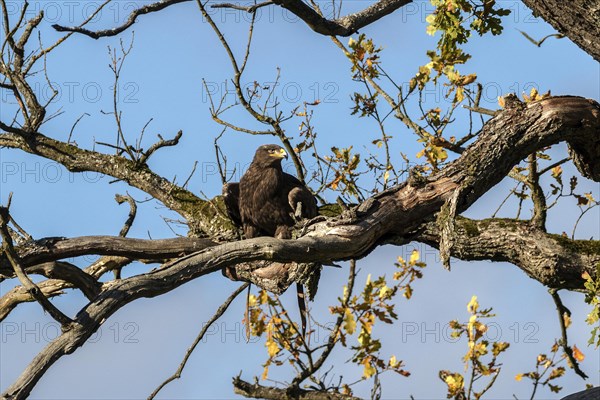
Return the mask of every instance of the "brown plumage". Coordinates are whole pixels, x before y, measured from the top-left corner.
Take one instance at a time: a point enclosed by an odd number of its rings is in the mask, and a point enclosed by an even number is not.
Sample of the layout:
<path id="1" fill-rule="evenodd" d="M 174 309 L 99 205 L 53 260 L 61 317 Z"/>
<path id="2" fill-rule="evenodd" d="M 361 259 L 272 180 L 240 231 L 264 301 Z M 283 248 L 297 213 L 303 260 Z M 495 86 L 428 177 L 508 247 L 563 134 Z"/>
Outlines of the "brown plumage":
<path id="1" fill-rule="evenodd" d="M 246 237 L 270 236 L 286 239 L 291 237 L 290 229 L 295 223 L 295 216 L 303 218 L 314 218 L 317 214 L 316 199 L 307 187 L 295 177 L 282 171 L 281 160 L 288 157 L 284 149 L 276 145 L 264 145 L 257 148 L 253 161 L 239 183 L 231 183 L 224 185 L 223 190 L 224 201 L 230 218 L 237 224 L 242 226 Z M 298 210 L 300 215 L 295 215 Z"/>

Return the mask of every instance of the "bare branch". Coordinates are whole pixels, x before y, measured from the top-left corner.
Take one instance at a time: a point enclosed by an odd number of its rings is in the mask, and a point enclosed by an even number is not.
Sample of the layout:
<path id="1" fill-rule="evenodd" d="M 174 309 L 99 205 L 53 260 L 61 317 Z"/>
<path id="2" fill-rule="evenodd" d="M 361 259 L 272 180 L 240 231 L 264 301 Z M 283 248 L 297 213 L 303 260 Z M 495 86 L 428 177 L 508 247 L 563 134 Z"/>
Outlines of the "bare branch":
<path id="1" fill-rule="evenodd" d="M 145 164 L 151 155 L 156 151 L 163 147 L 176 146 L 179 142 L 179 141 L 182 136 L 182 132 L 183 131 L 179 130 L 174 138 L 168 140 L 164 140 L 161 135 L 158 135 L 159 141 L 151 146 L 144 154 L 140 157 L 138 163 Z"/>
<path id="2" fill-rule="evenodd" d="M 61 280 L 73 285 L 73 287 L 80 289 L 89 300 L 93 300 L 100 292 L 101 284 L 92 276 L 78 267 L 70 263 L 62 261 L 58 261 L 54 262 L 51 262 L 39 264 L 26 268 L 26 272 L 29 274 L 39 274 L 52 279 Z"/>
<path id="3" fill-rule="evenodd" d="M 133 11 L 128 18 L 125 24 L 115 28 L 111 29 L 97 31 L 93 31 L 86 29 L 81 26 L 73 27 L 67 27 L 56 24 L 52 25 L 54 29 L 60 32 L 73 32 L 82 34 L 90 37 L 96 39 L 103 37 L 115 36 L 132 26 L 136 21 L 138 16 L 162 10 L 172 5 L 187 2 L 193 0 L 163 0 L 147 5 Z"/>
<path id="4" fill-rule="evenodd" d="M 134 199 L 129 195 L 125 195 L 127 196 L 116 194 L 115 199 L 118 204 L 122 204 L 127 201 L 130 207 L 130 211 L 127 219 L 124 225 L 119 234 L 120 237 L 126 237 L 136 216 L 137 210 L 137 206 Z"/>
<path id="5" fill-rule="evenodd" d="M 555 234 L 549 234 L 540 229 L 535 228 L 526 220 L 501 219 L 473 220 L 459 216 L 455 222 L 456 233 L 450 254 L 456 258 L 464 260 L 478 260 L 503 261 L 516 265 L 530 277 L 550 288 L 574 290 L 583 290 L 583 280 L 580 275 L 585 271 L 589 272 L 600 260 L 600 242 L 591 240 L 574 240 Z M 413 240 L 426 243 L 437 248 L 440 235 L 438 226 L 434 223 L 428 223 L 423 231 L 416 234 Z"/>
<path id="6" fill-rule="evenodd" d="M 17 249 L 22 265 L 26 269 L 30 266 L 62 259 L 87 255 L 104 255 L 124 257 L 134 259 L 159 262 L 195 252 L 216 245 L 213 241 L 207 239 L 182 237 L 170 239 L 148 240 L 109 236 L 85 236 L 70 239 L 64 238 L 49 238 L 39 240 Z M 7 259 L 0 259 L 0 273 L 5 277 L 12 277 Z"/>
<path id="7" fill-rule="evenodd" d="M 215 4 L 211 5 L 211 8 L 229 8 L 242 11 L 245 11 L 249 13 L 254 13 L 257 9 L 273 4 L 275 4 L 273 0 L 269 0 L 261 3 L 255 4 L 251 6 L 242 6 L 238 4 L 230 3 L 223 3 Z"/>

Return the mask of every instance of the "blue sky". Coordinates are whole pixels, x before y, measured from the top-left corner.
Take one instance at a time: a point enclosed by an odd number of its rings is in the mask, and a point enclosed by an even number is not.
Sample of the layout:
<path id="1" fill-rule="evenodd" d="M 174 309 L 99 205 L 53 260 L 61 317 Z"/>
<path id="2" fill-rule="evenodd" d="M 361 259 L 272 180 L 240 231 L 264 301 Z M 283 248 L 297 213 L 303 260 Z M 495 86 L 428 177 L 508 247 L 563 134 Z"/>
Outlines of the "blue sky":
<path id="1" fill-rule="evenodd" d="M 437 251 L 417 243 L 402 247 L 383 246 L 361 261 L 358 282 L 364 282 L 367 274 L 391 276 L 397 255 L 406 257 L 417 247 L 428 265 L 411 301 L 398 301 L 399 322 L 392 327 L 378 327 L 385 351 L 403 360 L 413 377 L 383 376 L 383 398 L 444 399 L 445 385 L 436 377 L 439 369 L 462 371 L 460 359 L 466 350 L 466 342 L 451 343 L 446 325 L 451 319 L 467 320 L 466 303 L 477 294 L 483 307 L 494 306 L 497 339 L 514 342 L 503 358 L 504 369 L 489 399 L 528 398 L 531 385 L 513 380 L 516 373 L 532 370 L 537 353 L 547 352 L 560 331 L 553 302 L 542 285 L 527 278 L 518 268 L 510 264 L 453 261 L 451 273 L 441 268 Z M 198 168 L 189 185 L 190 190 L 212 197 L 220 192 L 221 182 L 214 169 L 213 139 L 222 129 L 211 121 L 203 78 L 215 95 L 224 93 L 232 73 L 226 55 L 194 3 L 175 6 L 157 14 L 140 17 L 135 27 L 135 45 L 123 69 L 120 87 L 125 132 L 135 138 L 147 121 L 154 118 L 145 135 L 146 148 L 158 134 L 171 138 L 180 128 L 184 134 L 179 147 L 163 149 L 151 159 L 150 166 L 165 176 L 183 183 L 198 160 Z M 31 396 L 38 399 L 143 399 L 165 378 L 173 372 L 202 325 L 237 285 L 215 274 L 193 281 L 160 298 L 140 300 L 124 308 L 107 320 L 97 336 L 74 354 L 63 358 L 46 374 Z M 350 116 L 350 95 L 361 88 L 350 79 L 349 62 L 328 38 L 316 34 L 288 13 L 276 8 L 260 10 L 249 66 L 241 82 L 273 82 L 279 67 L 282 75 L 276 93 L 285 112 L 305 101 L 321 100 L 313 118 L 321 150 L 352 145 L 360 151 L 378 136 L 374 122 Z M 140 201 L 147 196 L 120 183 L 110 184 L 111 178 L 91 173 L 73 175 L 52 162 L 7 149 L 0 149 L 0 202 L 13 192 L 12 214 L 33 237 L 117 234 L 129 210 L 115 203 L 113 195 L 127 191 Z M 503 1 L 501 5 L 514 11 L 505 20 L 505 34 L 499 37 L 474 38 L 467 48 L 474 58 L 459 69 L 464 74 L 476 72 L 485 89 L 482 106 L 496 108 L 497 95 L 536 89 L 600 99 L 600 71 L 598 63 L 569 41 L 550 39 L 539 49 L 525 39 L 517 28 L 538 39 L 554 31 L 548 24 L 534 18 L 521 2 Z M 48 74 L 62 94 L 49 108 L 65 112 L 42 127 L 43 134 L 65 141 L 76 118 L 87 112 L 72 137 L 82 147 L 91 147 L 95 141 L 113 142 L 116 132 L 113 119 L 100 111 L 111 111 L 112 81 L 107 47 L 132 40 L 131 29 L 119 37 L 97 40 L 75 35 L 48 57 Z M 159 399 L 234 399 L 230 379 L 242 370 L 244 379 L 260 374 L 267 355 L 262 342 L 246 344 L 240 330 L 245 304 L 240 297 L 195 352 L 181 378 L 164 389 Z M 425 34 L 425 18 L 432 9 L 428 2 L 417 2 L 362 30 L 383 48 L 382 65 L 399 82 L 407 82 L 427 59 L 424 51 L 435 47 L 435 39 Z M 33 357 L 57 333 L 56 324 L 34 303 L 19 306 L 0 326 L 0 391 L 9 386 Z M 590 328 L 582 321 L 589 310 L 580 294 L 564 293 L 562 298 L 574 315 L 568 338 L 588 355 L 582 366 L 597 386 L 600 367 L 596 351 L 586 346 Z M 77 25 L 89 11 L 90 2 L 32 2 L 30 15 L 43 7 L 47 16 L 41 27 L 44 44 L 60 36 L 49 28 L 54 23 Z M 175 236 L 162 219 L 178 217 L 152 200 L 142 204 L 129 236 L 159 238 Z M 239 173 L 250 161 L 256 147 L 275 140 L 229 132 L 221 140 L 222 148 Z M 328 308 L 342 292 L 348 269 L 325 269 L 312 313 L 316 318 L 329 319 Z M 249 17 L 238 11 L 212 10 L 215 19 L 239 55 L 245 44 Z M 464 214 L 474 218 L 488 218 L 513 185 L 503 180 Z M 569 232 L 578 214 L 573 201 L 568 199 L 549 213 L 549 232 Z M 89 28 L 102 29 L 124 21 L 132 8 L 147 2 L 116 1 Z M 401 152 L 413 157 L 420 149 L 411 133 L 394 121 L 388 127 L 395 138 L 391 149 L 397 160 Z M 361 370 L 345 362 L 350 354 L 337 350 L 329 363 L 350 382 L 360 377 Z M 579 226 L 576 237 L 598 239 L 600 215 L 595 208 Z M 53 301 L 71 316 L 85 304 L 85 298 L 74 291 Z M 584 388 L 583 380 L 571 373 L 558 383 L 565 388 L 562 395 Z M 1 117 L 14 113 L 14 99 L 2 89 Z M 231 121 L 251 127 L 258 126 L 239 110 L 229 113 Z M 600 197 L 598 184 L 580 178 L 580 190 Z M 430 104 L 449 105 L 438 90 L 428 93 Z M 344 2 L 345 13 L 366 7 L 367 1 Z M 271 370 L 272 380 L 290 379 L 289 370 Z M 565 156 L 566 147 L 557 145 L 548 152 L 557 160 Z M 49 91 L 42 77 L 34 88 L 43 99 Z M 509 203 L 499 215 L 514 217 L 516 203 Z M 145 272 L 148 267 L 136 265 L 127 268 L 127 275 Z M 298 119 L 284 125 L 290 135 L 297 133 Z M 2 295 L 17 283 L 13 280 L 0 283 Z M 368 397 L 368 385 L 358 385 L 355 394 Z M 293 292 L 283 295 L 289 309 L 294 307 Z M 571 165 L 566 165 L 565 178 L 577 173 Z M 464 133 L 467 127 L 456 123 L 456 137 Z M 72 260 L 83 267 L 94 258 Z M 542 391 L 539 398 L 561 398 Z M 8 2 L 12 8 L 21 2 Z"/>

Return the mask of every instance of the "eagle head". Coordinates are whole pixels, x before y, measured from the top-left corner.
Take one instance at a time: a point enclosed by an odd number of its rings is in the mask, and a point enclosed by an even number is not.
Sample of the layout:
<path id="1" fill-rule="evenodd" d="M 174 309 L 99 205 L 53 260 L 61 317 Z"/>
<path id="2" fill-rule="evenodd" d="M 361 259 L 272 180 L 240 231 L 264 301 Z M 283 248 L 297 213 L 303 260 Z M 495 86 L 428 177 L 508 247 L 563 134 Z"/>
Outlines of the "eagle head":
<path id="1" fill-rule="evenodd" d="M 283 158 L 287 159 L 288 155 L 286 151 L 280 146 L 273 144 L 269 144 L 260 146 L 256 151 L 253 161 L 253 163 L 265 166 L 280 163 Z"/>

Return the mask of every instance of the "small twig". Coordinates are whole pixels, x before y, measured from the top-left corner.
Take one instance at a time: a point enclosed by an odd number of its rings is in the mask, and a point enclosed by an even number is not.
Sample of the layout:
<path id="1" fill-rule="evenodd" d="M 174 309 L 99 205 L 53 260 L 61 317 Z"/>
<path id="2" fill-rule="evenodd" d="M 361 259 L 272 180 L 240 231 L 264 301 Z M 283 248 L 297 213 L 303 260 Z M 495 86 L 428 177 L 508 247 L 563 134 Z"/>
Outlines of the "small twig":
<path id="1" fill-rule="evenodd" d="M 195 172 L 198 164 L 198 161 L 195 161 L 191 172 L 188 177 L 185 181 L 182 186 L 182 188 L 187 189 L 190 179 L 191 179 Z"/>
<path id="2" fill-rule="evenodd" d="M 19 233 L 21 235 L 26 239 L 24 240 L 33 241 L 33 239 L 31 235 L 27 232 L 15 221 L 13 217 L 9 215 L 9 221 Z"/>
<path id="3" fill-rule="evenodd" d="M 590 206 L 581 212 L 574 225 L 573 228 L 571 235 L 571 239 L 574 240 L 575 238 L 575 233 L 578 226 L 578 225 L 585 214 L 596 206 L 600 204 L 600 202 L 596 202 L 595 204 Z"/>
<path id="4" fill-rule="evenodd" d="M 555 289 L 550 289 L 549 291 L 555 303 L 558 313 L 559 320 L 561 331 L 561 339 L 559 343 L 562 347 L 573 369 L 577 375 L 584 379 L 589 377 L 580 369 L 578 361 L 574 357 L 572 348 L 568 346 L 567 331 L 567 327 L 565 323 L 564 315 L 571 316 L 570 310 L 564 306 L 560 297 Z"/>
<path id="5" fill-rule="evenodd" d="M 228 3 L 224 3 L 216 4 L 209 6 L 212 8 L 229 8 L 242 11 L 245 11 L 249 13 L 253 13 L 259 8 L 274 4 L 274 1 L 269 0 L 262 3 L 260 3 L 250 6 L 242 6 L 238 4 Z"/>
<path id="6" fill-rule="evenodd" d="M 135 36 L 132 33 L 132 38 L 127 51 L 125 48 L 121 39 L 120 44 L 122 56 L 118 57 L 116 48 L 112 49 L 112 51 L 109 45 L 109 54 L 112 58 L 112 64 L 109 66 L 113 72 L 114 76 L 113 97 L 113 112 L 115 119 L 118 134 L 117 135 L 116 145 L 119 146 L 121 140 L 123 143 L 123 147 L 125 151 L 130 157 L 132 161 L 137 160 L 132 150 L 132 147 L 128 145 L 122 128 L 122 112 L 118 108 L 118 88 L 121 71 L 128 56 L 133 48 Z"/>
<path id="7" fill-rule="evenodd" d="M 217 310 L 210 320 L 205 324 L 193 343 L 188 349 L 179 367 L 175 373 L 160 384 L 148 398 L 148 400 L 152 400 L 167 384 L 181 377 L 181 374 L 189 358 L 212 324 L 218 320 L 223 315 L 235 298 L 249 286 L 249 283 L 245 283 L 233 292 Z"/>
<path id="8" fill-rule="evenodd" d="M 84 116 L 89 116 L 91 115 L 87 113 L 83 113 L 75 122 L 71 128 L 67 141 L 67 143 L 71 143 L 71 138 L 75 128 L 76 128 L 77 125 Z"/>
<path id="9" fill-rule="evenodd" d="M 215 154 L 217 165 L 220 177 L 223 185 L 227 183 L 226 175 L 227 161 L 227 157 L 223 153 L 218 143 L 220 139 L 226 131 L 226 128 L 224 128 L 219 135 L 215 138 L 214 142 Z"/>
<path id="10" fill-rule="evenodd" d="M 130 207 L 130 211 L 128 217 L 123 226 L 119 234 L 120 237 L 126 237 L 136 216 L 137 210 L 137 206 L 134 199 L 128 194 L 124 195 L 116 194 L 115 199 L 119 205 L 125 202 L 129 203 Z"/>
<path id="11" fill-rule="evenodd" d="M 518 29 L 517 29 L 525 38 L 538 47 L 541 47 L 544 42 L 545 41 L 549 38 L 554 37 L 558 39 L 561 39 L 565 37 L 565 35 L 556 33 L 554 34 L 550 34 L 544 37 L 540 40 L 538 41 L 534 39 L 529 35 L 525 32 Z"/>
<path id="12" fill-rule="evenodd" d="M 462 107 L 468 110 L 482 114 L 493 116 L 495 116 L 499 114 L 500 110 L 493 110 L 481 107 L 473 107 L 465 105 Z"/>
<path id="13" fill-rule="evenodd" d="M 176 146 L 179 142 L 179 141 L 182 136 L 182 130 L 179 130 L 174 138 L 169 140 L 164 140 L 162 136 L 158 134 L 159 141 L 151 146 L 146 152 L 142 154 L 138 161 L 139 164 L 145 164 L 151 155 L 156 151 L 163 147 Z"/>

